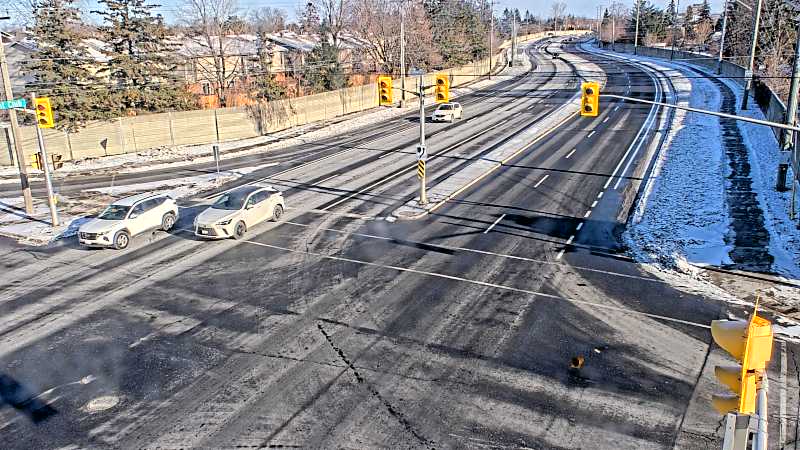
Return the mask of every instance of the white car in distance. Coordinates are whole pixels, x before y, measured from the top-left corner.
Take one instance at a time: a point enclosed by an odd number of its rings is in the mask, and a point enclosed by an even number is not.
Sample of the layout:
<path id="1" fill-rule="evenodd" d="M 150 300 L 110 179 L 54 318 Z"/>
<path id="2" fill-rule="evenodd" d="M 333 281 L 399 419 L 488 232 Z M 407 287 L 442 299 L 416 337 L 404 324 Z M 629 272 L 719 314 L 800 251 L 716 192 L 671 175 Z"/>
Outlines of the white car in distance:
<path id="1" fill-rule="evenodd" d="M 220 196 L 212 205 L 197 216 L 194 222 L 195 235 L 200 237 L 214 239 L 241 238 L 248 229 L 266 220 L 279 220 L 285 207 L 284 199 L 282 193 L 270 187 L 248 185 L 236 188 Z"/>
<path id="2" fill-rule="evenodd" d="M 174 199 L 165 194 L 147 193 L 132 196 L 115 201 L 95 218 L 80 226 L 78 232 L 79 243 L 83 245 L 98 247 L 113 247 L 121 250 L 128 246 L 132 237 L 150 230 L 157 229 L 169 231 L 173 228 L 179 217 L 178 207 Z"/>
<path id="3" fill-rule="evenodd" d="M 458 103 L 452 102 L 440 104 L 434 111 L 432 117 L 432 121 L 447 121 L 452 122 L 456 119 L 463 119 L 463 111 L 462 106 Z"/>

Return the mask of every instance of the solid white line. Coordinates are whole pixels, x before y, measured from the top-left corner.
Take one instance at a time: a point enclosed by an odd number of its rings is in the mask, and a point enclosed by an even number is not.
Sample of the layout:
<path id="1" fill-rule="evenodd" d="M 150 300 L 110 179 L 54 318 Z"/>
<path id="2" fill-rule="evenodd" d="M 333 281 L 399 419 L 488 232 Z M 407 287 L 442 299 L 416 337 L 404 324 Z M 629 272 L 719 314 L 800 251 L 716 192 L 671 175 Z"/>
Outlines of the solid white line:
<path id="1" fill-rule="evenodd" d="M 324 179 L 318 182 L 317 183 L 317 184 L 321 184 L 334 178 L 338 177 L 340 174 L 336 173 L 338 174 L 334 174 L 334 175 Z"/>
<path id="2" fill-rule="evenodd" d="M 534 188 L 538 188 L 549 176 L 549 175 L 550 174 L 546 175 L 538 182 L 534 185 Z"/>
<path id="3" fill-rule="evenodd" d="M 578 149 L 573 149 L 569 154 L 565 156 L 565 159 L 569 159 L 576 151 Z"/>
<path id="4" fill-rule="evenodd" d="M 571 235 L 566 242 L 566 246 L 567 245 L 573 244 L 572 243 L 575 237 L 574 235 Z"/>
<path id="5" fill-rule="evenodd" d="M 594 129 L 593 131 L 590 132 L 586 137 L 587 139 L 594 135 L 595 133 Z"/>
<path id="6" fill-rule="evenodd" d="M 596 207 L 598 203 L 598 202 L 596 199 L 592 204 L 590 208 L 592 208 L 592 209 Z"/>
<path id="7" fill-rule="evenodd" d="M 781 344 L 780 377 L 780 387 L 779 391 L 780 397 L 779 409 L 780 423 L 778 448 L 784 448 L 786 442 L 787 430 L 787 363 L 786 342 L 782 340 Z"/>
<path id="8" fill-rule="evenodd" d="M 310 255 L 318 258 L 357 264 L 408 273 L 462 282 L 540 297 L 544 299 L 556 300 L 635 315 L 694 326 L 699 328 L 710 329 L 710 325 L 702 323 L 697 323 L 671 317 L 653 314 L 611 305 L 569 298 L 531 290 L 518 288 L 446 274 L 360 260 L 324 254 L 310 251 L 293 249 L 250 240 L 241 240 L 240 242 L 272 249 L 294 253 Z"/>
<path id="9" fill-rule="evenodd" d="M 584 222 L 580 222 L 576 228 L 576 231 L 580 231 L 582 228 L 584 224 Z"/>
<path id="10" fill-rule="evenodd" d="M 586 212 L 584 216 L 584 218 L 588 218 L 589 216 L 592 212 L 592 210 L 590 210 Z"/>
<path id="11" fill-rule="evenodd" d="M 486 229 L 483 233 L 484 234 L 486 234 L 492 230 L 506 215 L 507 214 L 502 214 L 499 218 Z"/>

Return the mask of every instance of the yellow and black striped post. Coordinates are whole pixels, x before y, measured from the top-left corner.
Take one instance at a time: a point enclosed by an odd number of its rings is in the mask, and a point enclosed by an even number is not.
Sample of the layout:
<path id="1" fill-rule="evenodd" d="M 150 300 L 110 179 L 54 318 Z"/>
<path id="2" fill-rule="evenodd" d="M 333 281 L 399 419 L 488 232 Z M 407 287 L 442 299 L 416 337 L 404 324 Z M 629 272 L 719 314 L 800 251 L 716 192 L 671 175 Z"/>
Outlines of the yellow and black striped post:
<path id="1" fill-rule="evenodd" d="M 420 179 L 424 179 L 425 177 L 425 161 L 423 160 L 418 160 L 418 178 Z"/>

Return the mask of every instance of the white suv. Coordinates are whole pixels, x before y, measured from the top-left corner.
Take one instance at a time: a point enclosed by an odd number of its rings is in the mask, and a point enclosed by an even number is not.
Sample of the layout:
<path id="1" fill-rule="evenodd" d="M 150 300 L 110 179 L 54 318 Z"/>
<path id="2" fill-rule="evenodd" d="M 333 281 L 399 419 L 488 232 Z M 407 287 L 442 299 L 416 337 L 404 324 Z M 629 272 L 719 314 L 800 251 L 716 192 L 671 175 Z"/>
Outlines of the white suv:
<path id="1" fill-rule="evenodd" d="M 169 196 L 164 194 L 145 193 L 121 199 L 108 206 L 100 215 L 81 226 L 78 231 L 79 243 L 89 246 L 112 247 L 119 249 L 124 249 L 129 245 L 131 237 L 149 230 L 160 229 L 167 231 L 171 230 L 177 221 L 179 216 L 177 203 Z"/>
<path id="2" fill-rule="evenodd" d="M 269 186 L 246 185 L 234 189 L 220 196 L 215 203 L 198 215 L 194 221 L 195 235 L 199 237 L 214 239 L 234 238 L 238 239 L 242 238 L 248 229 L 266 220 L 278 221 L 282 216 L 285 206 L 284 198 L 282 193 Z"/>

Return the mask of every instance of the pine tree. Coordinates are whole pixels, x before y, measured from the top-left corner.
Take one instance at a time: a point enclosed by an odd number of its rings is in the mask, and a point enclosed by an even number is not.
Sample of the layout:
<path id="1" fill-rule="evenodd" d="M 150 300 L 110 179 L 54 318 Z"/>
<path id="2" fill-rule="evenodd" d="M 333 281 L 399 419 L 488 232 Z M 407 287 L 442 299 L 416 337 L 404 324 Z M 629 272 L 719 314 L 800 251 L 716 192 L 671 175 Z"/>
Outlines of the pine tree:
<path id="1" fill-rule="evenodd" d="M 308 2 L 298 18 L 298 22 L 300 26 L 300 32 L 304 34 L 318 33 L 319 31 L 321 21 L 319 16 L 319 12 L 313 2 Z"/>
<path id="2" fill-rule="evenodd" d="M 176 76 L 177 63 L 171 55 L 171 49 L 167 43 L 168 33 L 160 15 L 153 16 L 152 11 L 157 5 L 146 4 L 146 0 L 99 0 L 105 7 L 105 11 L 94 11 L 103 18 L 104 23 L 99 29 L 101 40 L 108 46 L 102 51 L 107 58 L 107 62 L 100 74 L 108 77 L 113 87 L 112 99 L 119 115 L 130 115 L 140 111 L 157 112 L 172 109 L 188 109 L 193 103 L 191 96 Z"/>
<path id="3" fill-rule="evenodd" d="M 95 63 L 83 42 L 83 37 L 79 30 L 79 11 L 70 0 L 39 0 L 34 6 L 34 16 L 31 31 L 36 48 L 30 60 L 25 63 L 23 69 L 34 80 L 27 87 L 38 95 L 50 97 L 55 114 L 57 128 L 74 131 L 90 120 L 109 117 L 113 115 L 108 108 L 108 92 L 105 85 L 93 75 L 91 68 Z"/>

